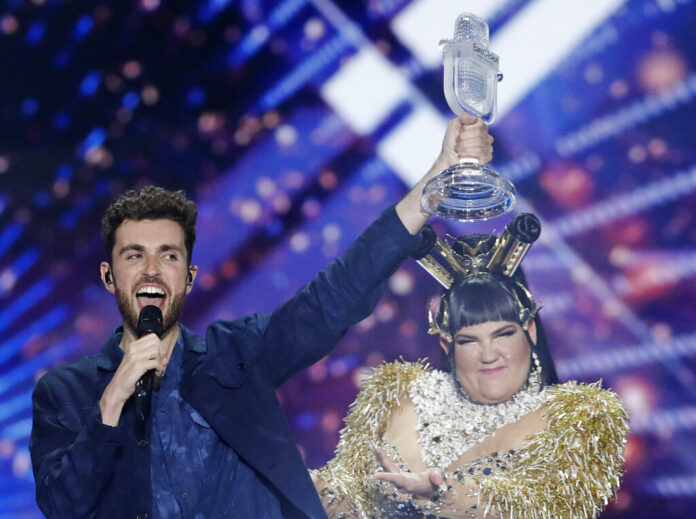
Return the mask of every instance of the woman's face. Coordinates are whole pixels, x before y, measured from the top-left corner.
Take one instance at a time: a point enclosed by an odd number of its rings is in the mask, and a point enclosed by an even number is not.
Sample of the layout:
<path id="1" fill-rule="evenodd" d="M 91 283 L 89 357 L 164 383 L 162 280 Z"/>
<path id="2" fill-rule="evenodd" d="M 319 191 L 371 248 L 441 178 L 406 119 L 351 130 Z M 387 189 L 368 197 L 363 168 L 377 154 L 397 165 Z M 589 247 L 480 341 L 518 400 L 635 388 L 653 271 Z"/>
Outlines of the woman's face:
<path id="1" fill-rule="evenodd" d="M 463 327 L 454 334 L 453 338 L 455 374 L 463 390 L 472 400 L 482 403 L 490 404 L 503 402 L 516 393 L 526 381 L 530 368 L 530 346 L 521 327 L 518 323 L 507 321 L 489 321 L 484 323 Z M 529 334 L 532 341 L 536 343 L 536 324 L 532 322 L 529 327 Z M 448 354 L 452 344 L 441 337 L 441 347 Z"/>

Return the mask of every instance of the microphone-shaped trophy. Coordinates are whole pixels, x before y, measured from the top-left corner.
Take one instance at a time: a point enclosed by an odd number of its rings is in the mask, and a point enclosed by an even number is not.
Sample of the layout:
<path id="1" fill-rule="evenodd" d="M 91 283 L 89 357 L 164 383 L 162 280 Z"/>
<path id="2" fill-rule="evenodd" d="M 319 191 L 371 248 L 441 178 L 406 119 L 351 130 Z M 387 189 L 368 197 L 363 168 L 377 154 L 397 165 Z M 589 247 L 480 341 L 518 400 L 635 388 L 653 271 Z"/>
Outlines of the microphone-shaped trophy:
<path id="1" fill-rule="evenodd" d="M 444 91 L 449 107 L 458 115 L 466 111 L 490 124 L 496 118 L 497 82 L 503 78 L 499 70 L 499 57 L 488 49 L 489 29 L 485 21 L 471 13 L 463 13 L 456 19 L 453 40 L 442 40 L 444 65 Z M 477 159 L 465 157 L 429 181 L 423 189 L 422 206 L 430 213 L 446 218 L 462 221 L 485 220 L 499 216 L 511 210 L 515 204 L 515 189 L 513 184 L 489 167 L 479 164 Z"/>

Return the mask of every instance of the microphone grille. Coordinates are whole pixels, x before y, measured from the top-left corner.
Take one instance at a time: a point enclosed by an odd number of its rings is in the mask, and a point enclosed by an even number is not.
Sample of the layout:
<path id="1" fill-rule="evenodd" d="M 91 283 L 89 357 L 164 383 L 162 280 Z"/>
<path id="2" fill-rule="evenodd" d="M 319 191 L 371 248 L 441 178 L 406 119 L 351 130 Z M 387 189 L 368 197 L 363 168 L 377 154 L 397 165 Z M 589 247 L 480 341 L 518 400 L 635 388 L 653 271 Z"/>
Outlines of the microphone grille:
<path id="1" fill-rule="evenodd" d="M 152 333 L 161 336 L 163 329 L 163 322 L 162 324 L 163 316 L 161 310 L 157 306 L 149 305 L 142 308 L 139 315 L 137 326 L 137 334 L 141 337 L 147 334 Z"/>
<path id="2" fill-rule="evenodd" d="M 485 21 L 472 13 L 463 13 L 455 20 L 454 37 L 455 42 L 467 40 L 472 40 L 477 42 L 487 48 L 489 40 L 489 27 Z"/>

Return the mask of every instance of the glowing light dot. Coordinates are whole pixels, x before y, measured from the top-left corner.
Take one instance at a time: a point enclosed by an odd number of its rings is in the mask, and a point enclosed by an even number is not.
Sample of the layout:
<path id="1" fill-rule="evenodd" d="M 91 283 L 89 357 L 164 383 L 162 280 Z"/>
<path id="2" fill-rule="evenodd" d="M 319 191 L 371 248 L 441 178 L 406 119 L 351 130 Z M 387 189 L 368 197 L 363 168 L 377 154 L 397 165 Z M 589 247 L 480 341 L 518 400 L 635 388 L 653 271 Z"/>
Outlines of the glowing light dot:
<path id="1" fill-rule="evenodd" d="M 647 152 L 643 146 L 636 144 L 631 147 L 628 151 L 628 157 L 631 162 L 636 163 L 641 163 L 645 161 L 647 157 Z"/>
<path id="2" fill-rule="evenodd" d="M 4 459 L 8 459 L 16 452 L 16 447 L 15 443 L 6 439 L 2 439 L 4 440 L 0 440 L 0 458 Z"/>
<path id="3" fill-rule="evenodd" d="M 12 34 L 16 32 L 19 26 L 17 19 L 11 15 L 4 15 L 0 20 L 0 29 L 3 33 L 8 35 Z"/>
<path id="4" fill-rule="evenodd" d="M 308 234 L 301 232 L 296 232 L 290 239 L 290 247 L 294 252 L 298 253 L 302 253 L 306 251 L 309 247 L 311 243 L 311 240 Z"/>
<path id="5" fill-rule="evenodd" d="M 293 145 L 297 141 L 298 135 L 296 130 L 291 125 L 284 124 L 279 126 L 275 132 L 275 137 L 276 141 L 280 146 L 284 147 L 288 147 Z"/>
<path id="6" fill-rule="evenodd" d="M 258 220 L 262 213 L 262 208 L 259 202 L 251 199 L 248 199 L 241 202 L 239 209 L 239 216 L 244 222 L 248 223 L 252 223 Z"/>
<path id="7" fill-rule="evenodd" d="M 651 334 L 654 340 L 658 343 L 666 343 L 672 340 L 673 336 L 671 327 L 666 323 L 657 323 L 652 326 L 651 330 Z"/>
<path id="8" fill-rule="evenodd" d="M 239 269 L 237 263 L 233 261 L 227 261 L 223 262 L 220 268 L 221 275 L 226 278 L 230 278 L 235 277 L 238 273 Z"/>
<path id="9" fill-rule="evenodd" d="M 388 322 L 392 320 L 395 316 L 397 310 L 396 305 L 390 302 L 383 302 L 378 305 L 375 311 L 376 318 L 381 322 Z"/>
<path id="10" fill-rule="evenodd" d="M 156 104 L 159 100 L 159 92 L 156 86 L 148 85 L 143 88 L 141 92 L 141 96 L 143 101 L 146 105 L 152 105 Z"/>
<path id="11" fill-rule="evenodd" d="M 310 379 L 316 382 L 322 381 L 326 378 L 327 374 L 327 362 L 326 358 L 325 358 L 311 366 L 307 369 L 307 373 Z"/>
<path id="12" fill-rule="evenodd" d="M 289 171 L 284 175 L 283 182 L 286 187 L 290 189 L 297 189 L 301 188 L 304 183 L 304 176 L 301 172 L 297 171 Z"/>
<path id="13" fill-rule="evenodd" d="M 320 215 L 321 209 L 321 205 L 317 200 L 313 199 L 307 199 L 302 205 L 302 213 L 307 219 L 311 219 L 315 218 Z"/>
<path id="14" fill-rule="evenodd" d="M 609 255 L 609 260 L 611 264 L 617 267 L 622 267 L 626 265 L 630 259 L 632 254 L 630 248 L 623 246 L 619 245 L 612 248 Z"/>
<path id="15" fill-rule="evenodd" d="M 321 39 L 324 35 L 326 31 L 326 27 L 323 21 L 319 18 L 313 17 L 306 22 L 304 28 L 305 37 L 309 40 L 314 41 Z"/>
<path id="16" fill-rule="evenodd" d="M 319 183 L 324 189 L 329 190 L 333 189 L 337 186 L 338 182 L 337 176 L 334 172 L 329 170 L 324 170 L 319 176 Z"/>
<path id="17" fill-rule="evenodd" d="M 274 111 L 272 111 L 265 114 L 262 119 L 262 122 L 265 127 L 270 129 L 274 128 L 278 125 L 280 121 L 280 117 L 278 113 Z"/>
<path id="18" fill-rule="evenodd" d="M 30 456 L 28 450 L 24 449 L 19 449 L 16 453 L 13 459 L 12 465 L 12 469 L 13 473 L 17 476 L 22 476 L 26 475 L 29 471 L 31 467 L 31 461 Z"/>
<path id="19" fill-rule="evenodd" d="M 210 290 L 214 288 L 218 284 L 218 280 L 214 273 L 209 272 L 202 275 L 198 276 L 197 281 L 198 285 L 204 290 Z"/>
<path id="20" fill-rule="evenodd" d="M 349 371 L 348 366 L 346 362 L 342 360 L 337 360 L 330 363 L 328 370 L 331 376 L 335 378 L 340 378 L 346 375 Z"/>
<path id="21" fill-rule="evenodd" d="M 276 184 L 271 178 L 267 177 L 262 177 L 257 180 L 256 185 L 256 190 L 257 194 L 263 198 L 270 198 L 276 191 Z"/>
<path id="22" fill-rule="evenodd" d="M 602 313 L 606 316 L 612 318 L 617 317 L 622 312 L 622 307 L 620 303 L 616 300 L 610 300 L 602 303 Z"/>
<path id="23" fill-rule="evenodd" d="M 340 227 L 336 224 L 330 223 L 332 224 L 327 224 L 323 227 L 322 232 L 322 236 L 325 241 L 330 242 L 336 242 L 341 239 L 342 232 Z"/>
<path id="24" fill-rule="evenodd" d="M 53 186 L 53 193 L 56 198 L 63 198 L 69 194 L 70 190 L 70 185 L 68 181 L 62 180 L 57 180 Z"/>
<path id="25" fill-rule="evenodd" d="M 17 277 L 12 269 L 9 268 L 0 273 L 0 292 L 9 292 L 13 287 L 17 281 Z"/>
<path id="26" fill-rule="evenodd" d="M 142 8 L 148 11 L 153 11 L 157 9 L 160 5 L 160 0 L 141 0 L 141 4 Z"/>
<path id="27" fill-rule="evenodd" d="M 279 193 L 273 197 L 271 204 L 276 214 L 282 214 L 287 213 L 291 207 L 291 201 L 289 197 L 284 193 Z"/>
<path id="28" fill-rule="evenodd" d="M 341 419 L 336 412 L 331 411 L 324 415 L 321 422 L 322 424 L 322 430 L 326 432 L 333 432 L 337 431 L 341 424 Z"/>
<path id="29" fill-rule="evenodd" d="M 611 83 L 610 88 L 610 93 L 614 98 L 619 99 L 625 97 L 629 90 L 629 87 L 627 82 L 621 79 L 617 79 Z"/>
<path id="30" fill-rule="evenodd" d="M 411 292 L 414 286 L 414 279 L 410 272 L 404 269 L 399 269 L 389 280 L 389 288 L 394 294 L 401 295 L 405 295 Z"/>
<path id="31" fill-rule="evenodd" d="M 418 331 L 418 326 L 415 322 L 411 320 L 407 320 L 402 323 L 399 327 L 399 333 L 402 338 L 409 339 L 415 337 Z"/>
<path id="32" fill-rule="evenodd" d="M 205 112 L 199 116 L 198 122 L 198 126 L 199 130 L 203 133 L 210 133 L 216 131 L 220 129 L 224 123 L 224 118 L 219 114 L 211 112 Z"/>
<path id="33" fill-rule="evenodd" d="M 667 153 L 667 146 L 666 142 L 662 139 L 658 138 L 654 138 L 649 141 L 648 146 L 648 150 L 651 155 L 656 158 L 664 157 Z"/>
<path id="34" fill-rule="evenodd" d="M 248 144 L 251 140 L 251 133 L 245 128 L 240 128 L 235 132 L 234 137 L 234 142 L 239 146 L 244 146 Z"/>
<path id="35" fill-rule="evenodd" d="M 135 79 L 140 75 L 141 71 L 141 64 L 134 60 L 126 62 L 123 66 L 123 75 L 130 79 Z"/>

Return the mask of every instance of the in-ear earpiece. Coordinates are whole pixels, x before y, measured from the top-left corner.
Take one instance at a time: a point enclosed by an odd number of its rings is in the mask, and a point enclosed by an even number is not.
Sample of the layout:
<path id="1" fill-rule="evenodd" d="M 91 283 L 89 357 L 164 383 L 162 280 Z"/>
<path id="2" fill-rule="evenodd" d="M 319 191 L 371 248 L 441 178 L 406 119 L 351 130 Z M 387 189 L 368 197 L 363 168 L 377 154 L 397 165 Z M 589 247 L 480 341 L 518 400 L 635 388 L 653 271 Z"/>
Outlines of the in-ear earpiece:
<path id="1" fill-rule="evenodd" d="M 113 284 L 112 274 L 110 269 L 108 270 L 107 270 L 104 276 L 104 279 L 106 284 L 111 285 Z"/>
<path id="2" fill-rule="evenodd" d="M 187 275 L 186 285 L 192 285 L 193 283 L 193 277 L 191 272 L 189 271 Z"/>

